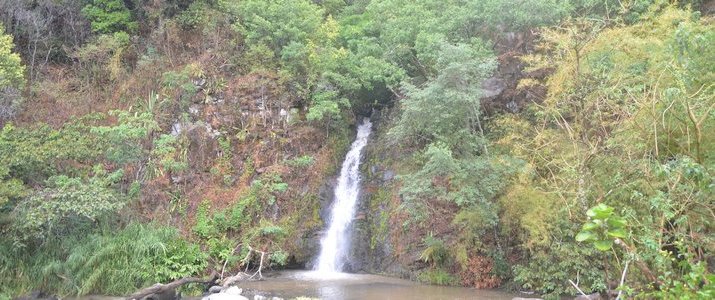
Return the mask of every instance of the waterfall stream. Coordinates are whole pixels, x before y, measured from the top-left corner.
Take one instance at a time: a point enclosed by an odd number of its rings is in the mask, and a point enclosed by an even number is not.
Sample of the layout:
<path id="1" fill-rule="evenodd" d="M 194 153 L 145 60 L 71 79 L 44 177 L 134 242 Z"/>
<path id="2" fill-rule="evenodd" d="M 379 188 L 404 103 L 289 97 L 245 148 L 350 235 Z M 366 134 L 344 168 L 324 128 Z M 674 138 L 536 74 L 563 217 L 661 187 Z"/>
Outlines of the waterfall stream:
<path id="1" fill-rule="evenodd" d="M 354 217 L 360 186 L 360 174 L 359 169 L 361 154 L 362 150 L 367 143 L 368 138 L 371 132 L 372 123 L 366 118 L 362 124 L 358 126 L 357 136 L 345 158 L 341 168 L 339 180 L 334 192 L 334 198 L 331 210 L 328 229 L 321 240 L 321 248 L 317 263 L 315 270 L 321 273 L 328 273 L 341 272 L 345 262 L 349 248 L 350 235 L 349 228 Z"/>

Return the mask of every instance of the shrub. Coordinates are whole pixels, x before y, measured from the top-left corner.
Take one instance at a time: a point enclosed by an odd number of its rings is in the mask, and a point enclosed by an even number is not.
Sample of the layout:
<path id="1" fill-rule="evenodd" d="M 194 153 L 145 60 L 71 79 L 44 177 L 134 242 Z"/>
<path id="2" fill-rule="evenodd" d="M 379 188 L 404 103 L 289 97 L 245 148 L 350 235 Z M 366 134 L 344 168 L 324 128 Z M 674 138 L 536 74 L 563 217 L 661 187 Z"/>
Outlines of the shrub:
<path id="1" fill-rule="evenodd" d="M 424 282 L 437 285 L 453 285 L 458 281 L 455 277 L 445 270 L 440 268 L 441 269 L 437 269 L 424 271 L 418 275 L 418 280 Z"/>
<path id="2" fill-rule="evenodd" d="M 18 251 L 4 240 L 0 240 L 0 281 L 6 293 L 15 296 L 34 290 L 42 290 L 62 295 L 75 295 L 79 296 L 89 294 L 124 295 L 157 282 L 168 282 L 178 278 L 198 275 L 206 268 L 206 256 L 198 246 L 181 239 L 176 228 L 158 226 L 153 224 L 145 225 L 133 223 L 118 231 L 107 229 L 85 235 L 68 236 L 62 239 L 48 239 L 41 247 L 28 251 Z"/>
<path id="3" fill-rule="evenodd" d="M 134 21 L 131 13 L 122 0 L 93 0 L 82 9 L 83 16 L 90 20 L 92 29 L 95 32 L 104 34 L 113 33 L 121 31 L 132 32 L 138 28 L 138 23 Z"/>
<path id="4" fill-rule="evenodd" d="M 11 50 L 14 46 L 12 36 L 5 34 L 3 26 L 0 26 L 0 121 L 13 116 L 22 99 L 19 92 L 24 83 L 24 74 L 25 68 L 22 64 L 20 56 Z"/>

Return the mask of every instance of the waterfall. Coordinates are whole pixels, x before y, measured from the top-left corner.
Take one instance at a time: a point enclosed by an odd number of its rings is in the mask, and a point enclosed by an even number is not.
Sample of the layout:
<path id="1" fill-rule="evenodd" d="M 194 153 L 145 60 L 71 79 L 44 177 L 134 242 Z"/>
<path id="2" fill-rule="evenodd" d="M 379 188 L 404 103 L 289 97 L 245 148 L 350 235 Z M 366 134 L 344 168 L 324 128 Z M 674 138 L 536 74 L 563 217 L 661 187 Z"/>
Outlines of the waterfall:
<path id="1" fill-rule="evenodd" d="M 363 149 L 371 132 L 372 123 L 366 118 L 362 124 L 358 126 L 357 136 L 345 158 L 341 168 L 340 175 L 334 194 L 334 198 L 329 221 L 329 226 L 321 241 L 321 249 L 315 270 L 321 273 L 326 273 L 341 272 L 349 249 L 349 243 L 350 233 L 348 230 L 354 216 L 360 187 L 360 177 L 359 168 L 362 149 Z"/>

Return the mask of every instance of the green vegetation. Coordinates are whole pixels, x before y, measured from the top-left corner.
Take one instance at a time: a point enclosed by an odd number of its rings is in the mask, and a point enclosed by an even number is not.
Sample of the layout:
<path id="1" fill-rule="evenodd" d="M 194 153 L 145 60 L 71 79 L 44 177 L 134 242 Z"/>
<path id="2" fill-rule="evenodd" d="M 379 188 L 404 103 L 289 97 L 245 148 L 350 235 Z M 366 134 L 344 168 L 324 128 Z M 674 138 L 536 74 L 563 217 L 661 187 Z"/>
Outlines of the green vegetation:
<path id="1" fill-rule="evenodd" d="M 0 88 L 4 89 L 8 87 L 20 88 L 24 83 L 24 67 L 22 64 L 20 56 L 12 50 L 14 46 L 12 36 L 5 34 L 4 28 L 0 26 L 0 64 L 3 68 L 0 68 Z"/>
<path id="2" fill-rule="evenodd" d="M 53 238 L 47 239 L 45 243 L 30 252 L 19 250 L 13 245 L 4 243 L 0 246 L 3 250 L 0 259 L 4 263 L 0 271 L 3 276 L 1 282 L 8 293 L 18 292 L 28 288 L 40 288 L 54 291 L 66 295 L 95 293 L 99 291 L 110 294 L 122 294 L 133 291 L 139 286 L 146 286 L 158 282 L 163 282 L 201 273 L 206 264 L 206 255 L 195 245 L 189 244 L 179 238 L 178 232 L 173 228 L 150 225 L 133 224 L 121 230 L 102 229 L 85 236 L 75 236 L 68 240 Z"/>
<path id="3" fill-rule="evenodd" d="M 0 2 L 0 245 L 0 299 L 42 290 L 64 296 L 94 294 L 123 295 L 150 284 L 219 271 L 229 274 L 258 267 L 276 268 L 309 260 L 305 241 L 320 228 L 321 186 L 340 164 L 357 122 L 372 113 L 376 125 L 365 169 L 369 212 L 364 214 L 370 251 L 386 253 L 422 282 L 488 288 L 502 285 L 535 291 L 550 299 L 577 293 L 570 280 L 586 292 L 619 292 L 629 298 L 715 298 L 713 263 L 715 223 L 715 29 L 712 9 L 701 1 L 481 0 L 366 0 L 362 1 L 256 0 L 38 0 Z"/>
<path id="4" fill-rule="evenodd" d="M 92 30 L 95 32 L 105 34 L 113 33 L 121 31 L 131 32 L 137 29 L 138 25 L 133 19 L 131 13 L 122 0 L 93 0 L 82 9 L 83 14 L 91 23 Z"/>
<path id="5" fill-rule="evenodd" d="M 21 102 L 21 97 L 19 91 L 24 86 L 24 74 L 25 68 L 19 55 L 13 51 L 13 36 L 5 34 L 4 26 L 0 26 L 0 67 L 0 95 L 0 119 L 10 117 L 14 114 Z"/>

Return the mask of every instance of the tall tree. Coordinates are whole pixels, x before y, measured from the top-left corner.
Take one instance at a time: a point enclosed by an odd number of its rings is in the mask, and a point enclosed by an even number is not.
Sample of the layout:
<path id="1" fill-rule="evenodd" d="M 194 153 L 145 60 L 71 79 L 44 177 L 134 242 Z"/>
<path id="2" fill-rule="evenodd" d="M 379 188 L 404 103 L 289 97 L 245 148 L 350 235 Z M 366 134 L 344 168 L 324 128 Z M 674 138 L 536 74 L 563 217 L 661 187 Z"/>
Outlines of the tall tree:
<path id="1" fill-rule="evenodd" d="M 12 36 L 4 33 L 4 28 L 0 25 L 0 124 L 5 119 L 13 115 L 21 99 L 19 91 L 24 84 L 24 74 L 25 68 L 22 63 L 20 56 L 13 51 L 14 44 Z"/>

